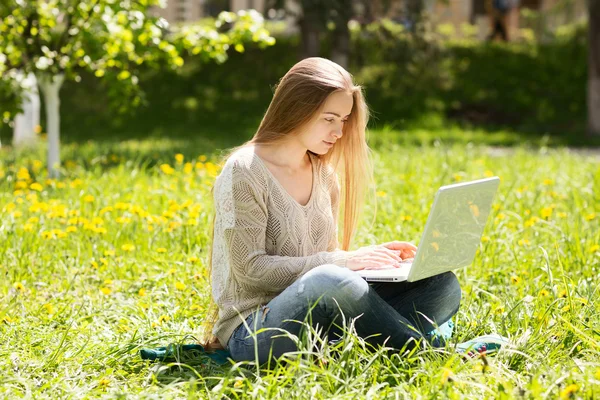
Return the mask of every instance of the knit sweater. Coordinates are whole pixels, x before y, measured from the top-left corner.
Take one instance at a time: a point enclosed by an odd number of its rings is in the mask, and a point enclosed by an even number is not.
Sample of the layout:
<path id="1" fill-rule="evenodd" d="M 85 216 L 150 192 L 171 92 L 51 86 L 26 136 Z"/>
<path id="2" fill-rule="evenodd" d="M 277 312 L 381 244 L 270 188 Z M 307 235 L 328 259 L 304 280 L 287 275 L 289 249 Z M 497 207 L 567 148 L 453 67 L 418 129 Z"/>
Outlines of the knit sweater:
<path id="1" fill-rule="evenodd" d="M 299 204 L 281 185 L 254 150 L 253 145 L 238 150 L 229 157 L 215 182 L 214 191 L 214 200 L 216 215 L 214 228 L 211 281 L 213 298 L 219 309 L 218 318 L 213 330 L 221 345 L 226 348 L 233 331 L 259 306 L 266 304 L 308 271 L 320 265 L 334 264 L 344 268 L 350 253 L 339 249 L 337 234 L 337 217 L 339 206 L 339 183 L 333 168 L 323 164 L 318 156 L 308 152 L 312 164 L 313 182 L 310 198 L 306 205 Z"/>

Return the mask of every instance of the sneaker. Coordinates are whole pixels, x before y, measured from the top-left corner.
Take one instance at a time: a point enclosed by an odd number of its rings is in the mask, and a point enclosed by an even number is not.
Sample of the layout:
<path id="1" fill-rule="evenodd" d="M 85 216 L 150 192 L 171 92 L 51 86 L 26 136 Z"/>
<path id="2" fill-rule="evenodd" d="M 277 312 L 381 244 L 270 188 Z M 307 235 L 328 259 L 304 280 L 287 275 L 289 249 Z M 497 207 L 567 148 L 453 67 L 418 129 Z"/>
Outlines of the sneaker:
<path id="1" fill-rule="evenodd" d="M 508 338 L 495 334 L 490 334 L 477 337 L 473 339 L 456 345 L 456 351 L 465 354 L 470 357 L 475 357 L 479 355 L 488 355 L 496 353 L 503 345 L 510 345 Z"/>

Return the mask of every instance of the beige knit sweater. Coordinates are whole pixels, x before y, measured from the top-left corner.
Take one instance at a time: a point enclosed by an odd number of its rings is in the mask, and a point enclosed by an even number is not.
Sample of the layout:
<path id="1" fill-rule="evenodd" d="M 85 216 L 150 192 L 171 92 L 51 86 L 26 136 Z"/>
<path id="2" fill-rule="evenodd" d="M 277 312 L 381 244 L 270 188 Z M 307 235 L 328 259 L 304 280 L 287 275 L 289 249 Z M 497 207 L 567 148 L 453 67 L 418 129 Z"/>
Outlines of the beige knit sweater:
<path id="1" fill-rule="evenodd" d="M 317 156 L 309 152 L 313 173 L 313 185 L 310 199 L 306 205 L 299 204 L 281 185 L 254 151 L 254 147 L 250 146 L 238 150 L 231 155 L 216 180 L 214 190 L 214 201 L 216 213 L 212 259 L 212 295 L 219 308 L 219 316 L 213 330 L 222 346 L 226 347 L 232 333 L 258 306 L 266 304 L 305 273 L 320 265 L 335 264 L 345 268 L 349 253 L 338 249 L 337 228 L 337 217 L 339 202 L 339 186 L 337 176 L 331 167 L 323 165 Z"/>

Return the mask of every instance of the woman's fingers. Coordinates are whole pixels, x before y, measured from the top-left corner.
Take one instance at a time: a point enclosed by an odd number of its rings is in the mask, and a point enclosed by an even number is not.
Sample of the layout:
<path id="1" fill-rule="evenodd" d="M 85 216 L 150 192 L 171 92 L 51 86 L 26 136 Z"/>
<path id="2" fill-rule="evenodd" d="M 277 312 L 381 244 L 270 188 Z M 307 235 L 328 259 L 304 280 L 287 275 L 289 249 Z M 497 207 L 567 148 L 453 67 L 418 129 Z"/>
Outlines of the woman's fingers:
<path id="1" fill-rule="evenodd" d="M 392 259 L 400 261 L 402 259 L 401 256 L 401 251 L 397 250 L 392 250 L 385 248 L 377 248 L 376 251 L 384 254 L 392 258 Z"/>

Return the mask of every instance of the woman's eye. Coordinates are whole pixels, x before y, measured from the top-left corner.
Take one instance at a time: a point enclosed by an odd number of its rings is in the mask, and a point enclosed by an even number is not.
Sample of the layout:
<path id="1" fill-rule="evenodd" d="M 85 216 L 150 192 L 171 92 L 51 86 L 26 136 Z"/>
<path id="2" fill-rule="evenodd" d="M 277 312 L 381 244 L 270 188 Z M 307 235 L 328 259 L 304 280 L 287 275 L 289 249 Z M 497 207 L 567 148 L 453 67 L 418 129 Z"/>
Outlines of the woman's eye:
<path id="1" fill-rule="evenodd" d="M 326 121 L 330 123 L 333 122 L 333 119 L 325 119 Z"/>

